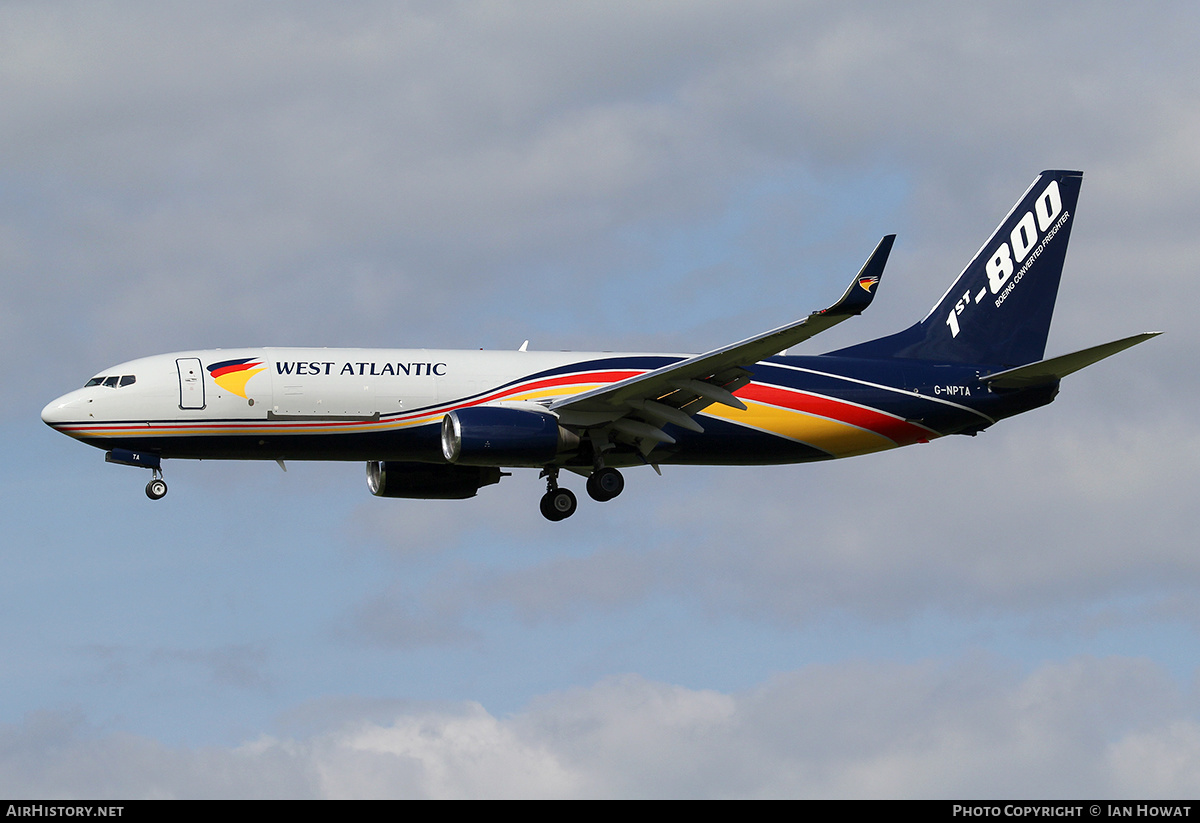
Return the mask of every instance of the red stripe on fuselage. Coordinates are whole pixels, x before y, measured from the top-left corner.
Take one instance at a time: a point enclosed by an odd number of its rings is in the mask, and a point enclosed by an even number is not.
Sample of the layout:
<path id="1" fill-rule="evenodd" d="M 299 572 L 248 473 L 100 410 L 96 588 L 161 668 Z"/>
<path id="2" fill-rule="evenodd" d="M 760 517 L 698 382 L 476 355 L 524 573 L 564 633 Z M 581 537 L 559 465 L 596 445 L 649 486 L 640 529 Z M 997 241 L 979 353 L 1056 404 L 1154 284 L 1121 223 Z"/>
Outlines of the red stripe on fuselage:
<path id="1" fill-rule="evenodd" d="M 489 403 L 511 396 L 544 389 L 583 383 L 589 384 L 598 383 L 610 384 L 641 375 L 643 371 L 599 371 L 597 372 L 579 372 L 511 386 L 501 390 L 497 390 L 478 398 L 463 402 L 452 403 L 444 406 L 438 411 L 445 413 L 461 408 Z M 435 413 L 432 409 L 421 415 Z"/>
<path id="2" fill-rule="evenodd" d="M 736 396 L 745 400 L 751 400 L 815 415 L 847 423 L 885 436 L 902 446 L 927 440 L 931 434 L 928 430 L 890 414 L 821 395 L 757 383 L 753 383 L 736 392 Z"/>
<path id="3" fill-rule="evenodd" d="M 260 367 L 262 361 L 252 362 L 243 363 L 227 366 L 210 371 L 210 375 L 215 379 L 229 373 L 247 370 Z"/>

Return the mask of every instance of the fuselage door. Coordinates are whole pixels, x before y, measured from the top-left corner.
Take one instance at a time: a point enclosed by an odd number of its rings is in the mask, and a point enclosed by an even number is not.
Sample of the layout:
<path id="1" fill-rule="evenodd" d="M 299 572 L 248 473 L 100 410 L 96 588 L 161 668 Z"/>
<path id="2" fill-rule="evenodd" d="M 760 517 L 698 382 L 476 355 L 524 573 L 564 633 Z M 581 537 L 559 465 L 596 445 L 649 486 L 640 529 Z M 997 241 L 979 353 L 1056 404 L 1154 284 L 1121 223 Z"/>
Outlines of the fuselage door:
<path id="1" fill-rule="evenodd" d="M 201 362 L 196 358 L 178 358 L 177 363 L 180 391 L 180 397 L 179 408 L 184 409 L 205 409 L 205 398 Z"/>

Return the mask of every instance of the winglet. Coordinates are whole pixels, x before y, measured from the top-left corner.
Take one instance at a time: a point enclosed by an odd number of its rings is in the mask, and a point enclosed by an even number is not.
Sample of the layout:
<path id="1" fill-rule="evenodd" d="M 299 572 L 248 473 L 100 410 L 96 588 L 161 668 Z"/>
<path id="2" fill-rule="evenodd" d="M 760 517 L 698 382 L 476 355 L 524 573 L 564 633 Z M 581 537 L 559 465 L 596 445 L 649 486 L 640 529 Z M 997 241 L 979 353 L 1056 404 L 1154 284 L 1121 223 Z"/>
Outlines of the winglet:
<path id="1" fill-rule="evenodd" d="M 896 236 L 893 234 L 884 236 L 840 299 L 832 306 L 815 314 L 857 315 L 862 313 L 872 302 Z"/>

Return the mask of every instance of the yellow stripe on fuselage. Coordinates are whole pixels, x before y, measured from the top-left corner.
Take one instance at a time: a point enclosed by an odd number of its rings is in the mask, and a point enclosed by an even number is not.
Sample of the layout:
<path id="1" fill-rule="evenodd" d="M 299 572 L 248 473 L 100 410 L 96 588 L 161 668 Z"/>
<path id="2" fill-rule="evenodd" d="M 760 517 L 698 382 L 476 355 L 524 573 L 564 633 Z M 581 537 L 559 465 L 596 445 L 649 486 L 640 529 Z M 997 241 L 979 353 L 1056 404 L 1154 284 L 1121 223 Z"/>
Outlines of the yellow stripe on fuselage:
<path id="1" fill-rule="evenodd" d="M 748 401 L 747 410 L 743 411 L 719 404 L 712 404 L 704 410 L 703 415 L 715 417 L 810 445 L 838 458 L 889 449 L 897 445 L 893 440 L 877 433 L 846 423 L 811 414 Z"/>

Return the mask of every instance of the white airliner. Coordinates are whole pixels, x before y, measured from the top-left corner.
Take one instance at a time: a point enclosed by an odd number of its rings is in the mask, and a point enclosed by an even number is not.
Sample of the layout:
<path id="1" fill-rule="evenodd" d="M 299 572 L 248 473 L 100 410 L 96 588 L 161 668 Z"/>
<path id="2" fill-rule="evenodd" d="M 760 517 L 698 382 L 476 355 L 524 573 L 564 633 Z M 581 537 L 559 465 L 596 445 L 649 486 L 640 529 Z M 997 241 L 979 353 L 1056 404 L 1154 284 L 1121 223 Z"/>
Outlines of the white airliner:
<path id="1" fill-rule="evenodd" d="M 807 462 L 868 453 L 954 434 L 975 434 L 998 420 L 1051 402 L 1063 376 L 1154 336 L 1148 332 L 1048 360 L 1042 360 L 1082 177 L 1080 172 L 1048 171 L 1041 173 L 926 318 L 898 333 L 823 355 L 793 356 L 779 354 L 867 308 L 873 298 L 895 236 L 884 237 L 837 303 L 786 326 L 698 355 L 503 351 L 254 348 L 179 352 L 135 360 L 109 368 L 45 407 L 41 418 L 56 430 L 106 451 L 108 461 L 152 470 L 146 493 L 153 500 L 166 494 L 160 461 L 172 458 L 366 461 L 369 490 L 379 497 L 462 499 L 501 479 L 504 468 L 537 468 L 548 481 L 540 512 L 557 521 L 576 511 L 576 496 L 558 482 L 562 468 L 585 477 L 589 497 L 611 501 L 625 487 L 620 467 L 672 464 L 749 465 Z"/>

